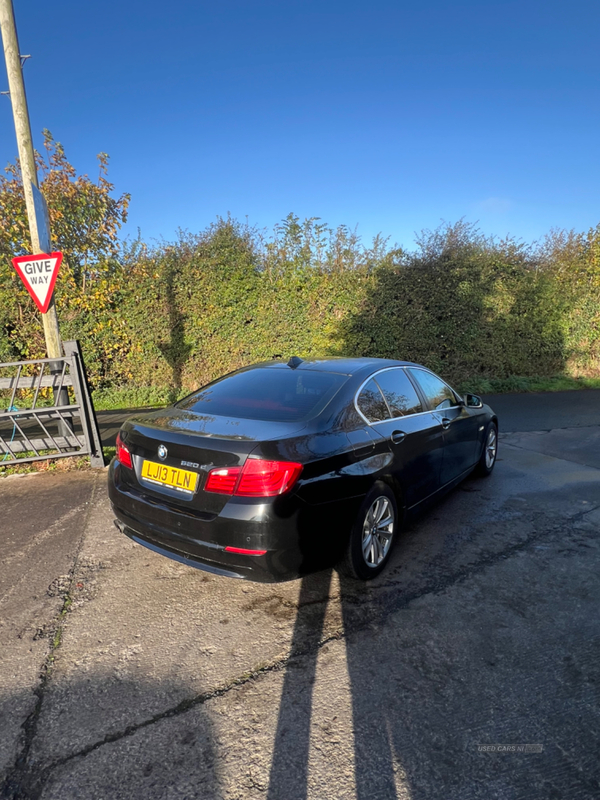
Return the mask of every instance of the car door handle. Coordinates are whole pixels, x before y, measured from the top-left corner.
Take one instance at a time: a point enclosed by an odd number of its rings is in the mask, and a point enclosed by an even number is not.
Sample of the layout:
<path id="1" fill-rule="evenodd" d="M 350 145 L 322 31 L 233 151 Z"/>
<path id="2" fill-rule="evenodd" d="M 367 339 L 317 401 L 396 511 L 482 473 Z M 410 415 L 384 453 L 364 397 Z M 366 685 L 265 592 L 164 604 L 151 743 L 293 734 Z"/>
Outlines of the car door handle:
<path id="1" fill-rule="evenodd" d="M 402 442 L 405 438 L 406 434 L 402 431 L 397 430 L 392 432 L 391 436 L 391 440 L 394 444 L 398 444 Z"/>
<path id="2" fill-rule="evenodd" d="M 445 417 L 441 419 L 441 424 L 443 428 L 443 429 L 447 430 L 451 424 L 451 420 Z"/>

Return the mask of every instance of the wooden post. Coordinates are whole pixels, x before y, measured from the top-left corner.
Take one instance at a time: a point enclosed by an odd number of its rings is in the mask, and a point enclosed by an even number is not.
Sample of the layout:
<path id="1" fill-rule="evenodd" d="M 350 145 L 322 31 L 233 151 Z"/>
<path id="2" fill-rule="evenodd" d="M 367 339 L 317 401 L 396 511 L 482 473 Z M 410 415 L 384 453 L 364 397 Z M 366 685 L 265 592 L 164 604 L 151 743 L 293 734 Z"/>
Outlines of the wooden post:
<path id="1" fill-rule="evenodd" d="M 22 63 L 16 30 L 12 0 L 0 0 L 0 23 L 14 119 L 23 186 L 33 254 L 45 252 L 41 246 L 34 204 L 33 187 L 39 189 L 27 102 L 22 72 Z M 57 314 L 53 297 L 47 312 L 42 317 L 48 358 L 59 358 L 63 355 Z"/>

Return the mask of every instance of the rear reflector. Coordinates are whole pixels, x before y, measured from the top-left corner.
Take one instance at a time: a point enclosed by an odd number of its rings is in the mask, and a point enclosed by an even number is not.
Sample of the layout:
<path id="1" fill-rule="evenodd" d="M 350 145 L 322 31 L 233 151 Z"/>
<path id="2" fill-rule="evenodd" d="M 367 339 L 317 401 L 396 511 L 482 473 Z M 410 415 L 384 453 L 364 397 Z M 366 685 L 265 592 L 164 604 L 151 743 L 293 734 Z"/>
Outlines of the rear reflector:
<path id="1" fill-rule="evenodd" d="M 239 548 L 228 546 L 224 548 L 226 552 L 245 555 L 260 556 L 266 554 L 267 550 L 258 550 Z"/>
<path id="2" fill-rule="evenodd" d="M 205 491 L 245 497 L 267 497 L 280 495 L 290 490 L 298 479 L 302 470 L 302 465 L 294 462 L 270 461 L 260 459 L 248 458 L 243 467 L 216 468 L 210 471 L 208 475 L 205 487 Z"/>
<path id="3" fill-rule="evenodd" d="M 117 458 L 123 466 L 127 467 L 131 470 L 133 467 L 132 460 L 130 451 L 126 445 L 123 442 L 119 432 L 116 439 L 116 454 Z"/>

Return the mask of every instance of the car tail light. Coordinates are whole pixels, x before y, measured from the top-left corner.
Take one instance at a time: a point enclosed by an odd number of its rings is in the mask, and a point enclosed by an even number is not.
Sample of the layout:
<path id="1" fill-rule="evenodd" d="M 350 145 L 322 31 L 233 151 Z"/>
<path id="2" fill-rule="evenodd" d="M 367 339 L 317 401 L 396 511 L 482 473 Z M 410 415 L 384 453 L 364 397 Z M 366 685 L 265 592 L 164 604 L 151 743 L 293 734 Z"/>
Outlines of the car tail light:
<path id="1" fill-rule="evenodd" d="M 302 465 L 294 462 L 270 461 L 260 459 L 248 458 L 243 467 L 220 468 L 209 471 L 205 491 L 245 497 L 267 497 L 280 495 L 290 490 L 298 479 L 302 470 Z"/>
<path id="2" fill-rule="evenodd" d="M 232 495 L 241 472 L 241 467 L 232 467 L 228 468 L 220 468 L 211 470 L 208 475 L 205 487 L 205 491 L 210 492 Z"/>
<path id="3" fill-rule="evenodd" d="M 132 460 L 130 451 L 126 445 L 123 442 L 119 432 L 116 439 L 116 454 L 117 458 L 123 466 L 127 467 L 131 469 L 133 468 Z"/>
<path id="4" fill-rule="evenodd" d="M 282 494 L 290 489 L 296 482 L 302 470 L 302 465 L 292 462 L 270 461 L 259 459 L 247 459 L 242 470 L 240 480 L 234 492 L 236 496 L 274 496 Z"/>

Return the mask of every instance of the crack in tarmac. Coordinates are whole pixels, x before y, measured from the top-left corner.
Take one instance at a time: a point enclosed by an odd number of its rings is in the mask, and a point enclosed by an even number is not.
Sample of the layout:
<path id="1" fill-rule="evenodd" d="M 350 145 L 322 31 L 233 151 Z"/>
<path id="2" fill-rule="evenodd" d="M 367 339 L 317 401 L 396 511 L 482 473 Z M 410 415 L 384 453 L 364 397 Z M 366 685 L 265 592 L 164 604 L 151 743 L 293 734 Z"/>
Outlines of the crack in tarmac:
<path id="1" fill-rule="evenodd" d="M 46 687 L 51 675 L 54 656 L 60 645 L 64 624 L 64 619 L 70 604 L 70 595 L 77 566 L 87 530 L 89 520 L 94 504 L 99 482 L 96 478 L 93 486 L 83 524 L 82 530 L 68 574 L 69 586 L 64 595 L 63 605 L 56 618 L 56 623 L 51 633 L 49 650 L 39 672 L 39 684 L 32 690 L 36 700 L 34 708 L 24 721 L 21 727 L 23 743 L 12 768 L 8 772 L 0 790 L 0 797 L 10 800 L 34 800 L 39 797 L 44 788 L 45 780 L 41 782 L 37 780 L 28 763 L 28 758 L 37 730 L 37 724 L 41 713 Z"/>
<path id="2" fill-rule="evenodd" d="M 105 737 L 82 749 L 54 761 L 30 776 L 31 769 L 25 762 L 35 734 L 35 728 L 41 707 L 45 687 L 50 671 L 43 676 L 43 684 L 39 689 L 39 701 L 29 719 L 28 736 L 16 768 L 8 777 L 18 773 L 23 776 L 22 786 L 16 785 L 17 793 L 7 795 L 8 800 L 38 800 L 51 774 L 60 767 L 76 759 L 84 758 L 104 746 L 117 742 L 161 721 L 174 718 L 210 701 L 227 695 L 230 691 L 256 681 L 266 675 L 279 672 L 308 656 L 313 656 L 329 643 L 343 640 L 352 634 L 362 631 L 373 625 L 373 614 L 366 619 L 359 620 L 347 628 L 341 627 L 320 640 L 318 644 L 301 649 L 280 657 L 266 664 L 260 664 L 224 685 L 182 701 L 175 706 Z M 389 593 L 383 598 L 378 590 L 398 586 L 398 582 L 389 582 L 373 588 L 379 592 L 375 602 L 379 607 L 377 621 L 382 622 L 420 598 L 440 593 L 473 577 L 503 561 L 535 545 L 538 540 L 562 532 L 566 524 L 571 528 L 588 514 L 600 509 L 600 504 L 590 509 L 586 509 L 544 530 L 536 530 L 523 540 L 499 552 L 487 555 L 470 565 L 412 592 L 399 593 L 390 603 Z M 343 600 L 357 606 L 365 605 L 358 596 L 344 596 Z M 315 603 L 341 599 L 341 593 L 334 593 L 318 601 L 310 601 L 311 605 Z M 78 551 L 73 568 L 74 572 L 78 557 Z"/>

